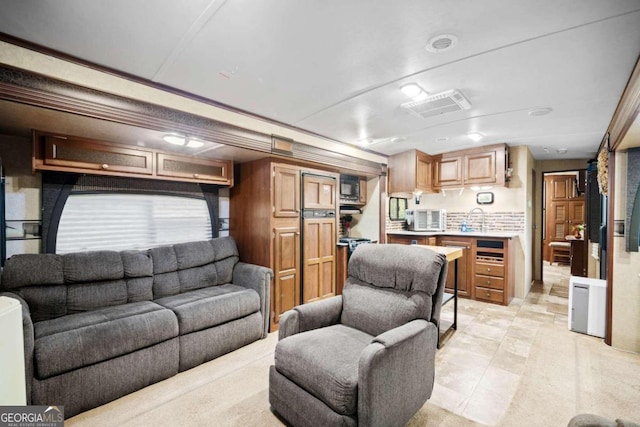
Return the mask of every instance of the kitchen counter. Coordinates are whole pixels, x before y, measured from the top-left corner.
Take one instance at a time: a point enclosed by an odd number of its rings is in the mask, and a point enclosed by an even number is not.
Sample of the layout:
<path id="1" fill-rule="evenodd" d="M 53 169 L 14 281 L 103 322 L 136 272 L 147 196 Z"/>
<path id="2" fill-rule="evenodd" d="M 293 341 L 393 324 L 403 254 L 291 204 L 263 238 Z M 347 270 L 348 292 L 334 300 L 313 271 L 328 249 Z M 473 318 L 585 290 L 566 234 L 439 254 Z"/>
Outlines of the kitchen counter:
<path id="1" fill-rule="evenodd" d="M 470 237 L 503 238 L 511 239 L 516 237 L 520 234 L 512 232 L 495 232 L 491 231 L 487 232 L 472 231 L 468 232 L 454 231 L 432 232 L 409 231 L 403 230 L 387 230 L 386 234 L 396 235 L 415 236 L 463 236 Z"/>

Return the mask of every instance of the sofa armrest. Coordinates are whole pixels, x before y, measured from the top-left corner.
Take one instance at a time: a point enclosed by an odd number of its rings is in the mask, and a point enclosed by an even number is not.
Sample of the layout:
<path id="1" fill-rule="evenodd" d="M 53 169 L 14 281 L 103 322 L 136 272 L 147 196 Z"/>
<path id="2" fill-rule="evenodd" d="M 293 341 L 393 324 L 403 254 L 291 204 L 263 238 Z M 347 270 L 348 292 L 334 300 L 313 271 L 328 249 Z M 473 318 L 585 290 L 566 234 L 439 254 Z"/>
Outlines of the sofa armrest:
<path id="1" fill-rule="evenodd" d="M 235 266 L 233 272 L 233 284 L 245 287 L 256 291 L 260 298 L 260 306 L 264 324 L 262 338 L 267 336 L 269 327 L 270 309 L 270 287 L 273 276 L 272 270 L 266 267 L 246 263 L 242 262 L 238 262 Z"/>
<path id="2" fill-rule="evenodd" d="M 332 297 L 298 306 L 282 314 L 279 321 L 279 340 L 298 333 L 336 324 L 340 322 L 342 310 L 342 295 Z"/>
<path id="3" fill-rule="evenodd" d="M 383 333 L 376 337 L 372 341 L 363 351 L 359 360 L 358 383 L 358 420 L 364 425 L 378 426 L 403 425 L 419 410 L 431 395 L 434 381 L 435 355 L 437 344 L 437 329 L 432 323 L 422 319 L 418 319 Z"/>
<path id="4" fill-rule="evenodd" d="M 31 389 L 34 369 L 33 365 L 34 351 L 34 331 L 32 319 L 31 319 L 29 307 L 25 300 L 13 293 L 9 292 L 0 292 L 0 296 L 3 296 L 16 299 L 20 302 L 22 311 L 23 336 L 24 344 L 25 374 L 26 396 L 26 401 L 27 405 L 31 404 Z"/>

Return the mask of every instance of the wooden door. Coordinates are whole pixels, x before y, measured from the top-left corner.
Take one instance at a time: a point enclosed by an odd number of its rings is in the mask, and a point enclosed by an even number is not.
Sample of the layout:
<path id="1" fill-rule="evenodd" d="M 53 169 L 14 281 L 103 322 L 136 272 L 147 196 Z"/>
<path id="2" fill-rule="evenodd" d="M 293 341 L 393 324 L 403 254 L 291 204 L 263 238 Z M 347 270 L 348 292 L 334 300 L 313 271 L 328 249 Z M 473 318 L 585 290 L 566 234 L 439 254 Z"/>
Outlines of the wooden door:
<path id="1" fill-rule="evenodd" d="M 305 303 L 335 295 L 336 289 L 335 285 L 336 265 L 335 261 L 336 235 L 336 218 L 310 218 L 304 220 L 303 228 L 304 236 L 303 259 L 303 303 Z"/>
<path id="2" fill-rule="evenodd" d="M 274 228 L 274 255 L 275 259 L 274 268 L 274 312 L 272 318 L 273 324 L 278 325 L 280 315 L 296 306 L 300 304 L 300 239 L 299 226 L 293 225 L 291 226 L 283 226 Z"/>
<path id="3" fill-rule="evenodd" d="M 432 177 L 433 173 L 433 163 L 431 157 L 425 154 L 420 152 L 416 152 L 416 189 L 428 192 L 433 192 L 433 181 Z"/>
<path id="4" fill-rule="evenodd" d="M 273 174 L 274 180 L 274 202 L 273 213 L 275 218 L 297 218 L 300 214 L 300 173 L 297 168 L 282 166 L 275 166 Z"/>
<path id="5" fill-rule="evenodd" d="M 495 184 L 497 180 L 496 167 L 496 151 L 489 151 L 480 153 L 468 154 L 464 156 L 465 167 L 464 178 L 464 184 Z"/>
<path id="6" fill-rule="evenodd" d="M 435 166 L 435 174 L 434 178 L 435 182 L 435 187 L 457 186 L 462 186 L 462 159 L 460 156 L 436 159 Z"/>
<path id="7" fill-rule="evenodd" d="M 303 209 L 335 209 L 336 205 L 336 182 L 335 178 L 330 177 L 306 174 L 303 174 L 303 183 L 304 193 Z"/>
<path id="8" fill-rule="evenodd" d="M 441 238 L 439 246 L 459 247 L 463 249 L 463 254 L 461 258 L 458 258 L 458 295 L 460 296 L 471 297 L 470 293 L 471 285 L 470 287 L 472 271 L 472 243 L 471 239 L 466 239 L 446 238 Z M 454 263 L 452 262 L 448 268 L 447 279 L 445 287 L 447 292 L 453 293 L 454 289 Z"/>

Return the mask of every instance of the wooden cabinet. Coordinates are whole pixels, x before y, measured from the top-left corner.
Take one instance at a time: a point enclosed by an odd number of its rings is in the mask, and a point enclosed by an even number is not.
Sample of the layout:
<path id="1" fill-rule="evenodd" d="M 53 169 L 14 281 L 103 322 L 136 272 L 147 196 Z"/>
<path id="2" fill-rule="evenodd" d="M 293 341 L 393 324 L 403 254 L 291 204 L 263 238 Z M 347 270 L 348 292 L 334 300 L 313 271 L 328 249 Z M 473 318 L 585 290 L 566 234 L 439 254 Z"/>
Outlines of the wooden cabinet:
<path id="1" fill-rule="evenodd" d="M 435 161 L 434 187 L 438 188 L 445 187 L 461 187 L 463 182 L 463 164 L 461 156 L 439 157 Z"/>
<path id="2" fill-rule="evenodd" d="M 233 165 L 231 161 L 199 158 L 168 153 L 157 150 L 132 148 L 106 142 L 74 137 L 56 136 L 34 131 L 33 140 L 33 170 L 44 170 L 118 176 L 126 176 L 168 180 L 210 183 L 233 186 Z"/>
<path id="3" fill-rule="evenodd" d="M 340 175 L 336 173 L 308 169 L 294 164 L 275 162 L 269 158 L 241 164 L 236 168 L 237 181 L 230 193 L 230 233 L 236 241 L 241 259 L 246 262 L 266 266 L 274 270 L 274 282 L 271 290 L 270 331 L 278 330 L 280 316 L 286 311 L 302 303 L 336 295 L 336 261 L 335 256 L 337 233 L 335 217 L 302 219 L 302 207 L 321 209 L 336 209 L 336 184 Z"/>
<path id="4" fill-rule="evenodd" d="M 310 218 L 304 220 L 304 254 L 303 258 L 304 266 L 303 275 L 304 279 L 303 294 L 303 304 L 335 295 L 336 267 L 335 251 L 336 245 L 336 218 Z"/>
<path id="5" fill-rule="evenodd" d="M 474 299 L 506 305 L 508 305 L 513 297 L 514 290 L 513 269 L 513 257 L 510 252 L 508 239 L 483 239 L 478 238 L 475 242 L 472 255 L 474 271 L 472 279 L 472 291 Z"/>
<path id="6" fill-rule="evenodd" d="M 392 244 L 411 244 L 428 245 L 435 246 L 437 243 L 436 237 L 432 236 L 419 236 L 405 235 L 391 234 L 387 234 L 387 243 Z"/>
<path id="7" fill-rule="evenodd" d="M 41 158 L 41 169 L 68 170 L 81 170 L 86 172 L 139 174 L 148 175 L 153 175 L 153 155 L 151 151 L 132 149 L 93 142 L 46 136 L 39 143 L 36 149 L 38 154 L 44 154 Z M 41 152 L 44 147 L 44 153 Z"/>
<path id="8" fill-rule="evenodd" d="M 229 161 L 224 161 L 187 157 L 162 153 L 157 153 L 157 166 L 156 175 L 160 177 L 169 177 L 180 178 L 186 180 L 197 180 L 202 182 L 223 183 L 227 183 L 231 174 L 231 165 Z"/>
<path id="9" fill-rule="evenodd" d="M 390 156 L 388 165 L 389 171 L 389 193 L 409 193 L 419 191 L 430 193 L 435 191 L 433 187 L 433 161 L 431 156 L 417 150 L 412 150 Z"/>
<path id="10" fill-rule="evenodd" d="M 348 247 L 345 243 L 341 245 L 337 246 L 336 255 L 336 295 L 341 295 L 346 281 L 348 276 Z"/>
<path id="11" fill-rule="evenodd" d="M 505 176 L 507 149 L 506 144 L 497 144 L 473 149 L 450 152 L 434 157 L 434 187 L 438 189 L 450 187 L 458 188 L 467 186 L 488 185 L 506 185 Z"/>
<path id="12" fill-rule="evenodd" d="M 471 238 L 442 236 L 438 238 L 438 246 L 455 247 L 463 248 L 463 256 L 457 260 L 458 266 L 458 296 L 471 297 L 471 285 L 470 287 L 472 270 L 472 253 L 473 239 Z M 449 268 L 448 271 L 445 289 L 448 292 L 453 293 L 454 287 L 454 268 Z"/>
<path id="13" fill-rule="evenodd" d="M 365 178 L 359 178 L 359 203 L 363 205 L 366 205 L 367 201 L 367 179 Z"/>
<path id="14" fill-rule="evenodd" d="M 303 209 L 335 209 L 336 201 L 336 180 L 326 176 L 321 176 L 309 174 L 304 174 L 303 177 L 304 194 Z"/>
<path id="15" fill-rule="evenodd" d="M 387 243 L 433 245 L 462 248 L 462 257 L 457 259 L 458 277 L 458 295 L 461 296 L 499 304 L 508 305 L 513 297 L 515 288 L 514 277 L 514 265 L 513 247 L 508 239 L 496 238 L 484 238 L 453 236 L 442 235 L 438 237 L 387 233 Z M 445 288 L 446 292 L 453 293 L 454 289 L 454 263 L 449 266 Z"/>

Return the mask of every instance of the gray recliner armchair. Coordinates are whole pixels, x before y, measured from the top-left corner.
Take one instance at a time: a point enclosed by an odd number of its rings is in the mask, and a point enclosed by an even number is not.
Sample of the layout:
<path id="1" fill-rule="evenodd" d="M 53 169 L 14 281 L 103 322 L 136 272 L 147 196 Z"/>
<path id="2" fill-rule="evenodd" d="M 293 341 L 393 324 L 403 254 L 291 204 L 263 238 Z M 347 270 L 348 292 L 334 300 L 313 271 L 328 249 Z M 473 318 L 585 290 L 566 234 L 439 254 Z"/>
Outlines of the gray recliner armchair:
<path id="1" fill-rule="evenodd" d="M 427 402 L 433 389 L 435 357 L 438 338 L 437 326 L 447 271 L 446 256 L 417 246 L 371 244 L 359 246 L 350 259 L 343 295 L 300 306 L 283 314 L 280 320 L 279 339 L 275 352 L 275 366 L 270 367 L 269 398 L 272 410 L 293 426 L 402 426 Z"/>

